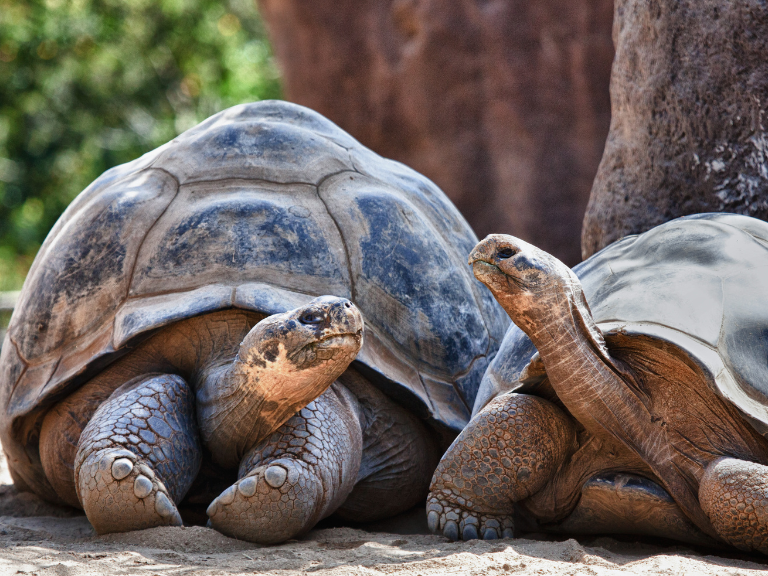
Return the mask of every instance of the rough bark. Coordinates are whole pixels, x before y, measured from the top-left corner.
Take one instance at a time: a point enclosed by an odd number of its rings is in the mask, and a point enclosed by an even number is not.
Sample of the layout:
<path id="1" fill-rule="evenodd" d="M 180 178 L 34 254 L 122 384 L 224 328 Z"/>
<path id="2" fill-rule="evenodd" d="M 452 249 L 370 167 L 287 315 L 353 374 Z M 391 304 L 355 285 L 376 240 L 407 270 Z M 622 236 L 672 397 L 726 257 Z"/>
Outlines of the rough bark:
<path id="1" fill-rule="evenodd" d="M 624 235 L 639 233 L 671 219 L 688 214 L 715 211 L 735 212 L 768 220 L 768 136 L 766 132 L 768 101 L 768 9 L 765 0 L 617 0 L 614 21 L 615 59 L 611 81 L 612 121 L 604 155 L 594 184 L 584 223 L 581 252 L 585 258 Z"/>
<path id="2" fill-rule="evenodd" d="M 480 237 L 492 232 L 515 233 L 572 264 L 580 260 L 579 237 L 582 217 L 608 129 L 610 113 L 607 86 L 613 51 L 610 35 L 613 3 L 609 0 L 538 1 L 510 0 L 313 0 L 258 0 L 282 71 L 286 98 L 323 113 L 380 154 L 400 160 L 435 181 L 457 205 Z"/>

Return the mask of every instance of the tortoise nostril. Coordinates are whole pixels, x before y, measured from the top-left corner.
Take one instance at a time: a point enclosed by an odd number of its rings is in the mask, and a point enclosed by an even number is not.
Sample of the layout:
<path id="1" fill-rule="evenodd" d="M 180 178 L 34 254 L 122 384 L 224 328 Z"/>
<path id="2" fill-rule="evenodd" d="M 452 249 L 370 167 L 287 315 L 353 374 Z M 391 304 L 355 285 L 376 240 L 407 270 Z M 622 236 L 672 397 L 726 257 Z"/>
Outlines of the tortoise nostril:
<path id="1" fill-rule="evenodd" d="M 347 308 L 351 308 L 352 306 L 351 302 L 347 302 L 343 305 Z"/>

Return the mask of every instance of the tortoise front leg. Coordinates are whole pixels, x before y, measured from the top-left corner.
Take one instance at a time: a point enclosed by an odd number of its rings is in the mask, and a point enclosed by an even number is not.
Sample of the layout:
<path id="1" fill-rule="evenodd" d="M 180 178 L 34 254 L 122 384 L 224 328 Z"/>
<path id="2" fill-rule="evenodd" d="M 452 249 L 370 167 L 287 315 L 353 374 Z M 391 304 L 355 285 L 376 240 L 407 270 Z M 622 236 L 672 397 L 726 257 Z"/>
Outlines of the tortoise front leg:
<path id="1" fill-rule="evenodd" d="M 297 413 L 268 438 L 260 442 L 248 452 L 241 462 L 238 481 L 213 501 L 208 509 L 211 526 L 222 533 L 241 539 L 266 544 L 279 543 L 309 530 L 321 519 L 331 514 L 343 503 L 354 487 L 361 462 L 362 436 L 357 399 L 342 385 L 335 381 L 328 390 Z"/>
<path id="2" fill-rule="evenodd" d="M 194 396 L 187 383 L 179 376 L 154 375 L 138 378 L 117 389 L 99 408 L 83 431 L 79 441 L 74 467 L 77 495 L 89 520 L 99 534 L 127 531 L 165 525 L 181 525 L 181 519 L 175 505 L 183 498 L 197 474 L 201 463 L 201 447 L 195 420 Z"/>
<path id="3" fill-rule="evenodd" d="M 550 402 L 537 397 L 520 394 L 506 394 L 495 399 L 473 418 L 444 455 L 433 476 L 427 507 L 429 527 L 432 532 L 440 531 L 451 540 L 481 538 L 488 539 L 513 536 L 513 519 L 514 503 L 524 499 L 540 490 L 553 476 L 575 444 L 575 433 L 573 425 L 564 413 Z"/>
<path id="4" fill-rule="evenodd" d="M 699 487 L 699 501 L 718 535 L 729 544 L 746 551 L 757 551 L 768 555 L 768 466 L 728 457 L 715 460 L 707 466 Z"/>

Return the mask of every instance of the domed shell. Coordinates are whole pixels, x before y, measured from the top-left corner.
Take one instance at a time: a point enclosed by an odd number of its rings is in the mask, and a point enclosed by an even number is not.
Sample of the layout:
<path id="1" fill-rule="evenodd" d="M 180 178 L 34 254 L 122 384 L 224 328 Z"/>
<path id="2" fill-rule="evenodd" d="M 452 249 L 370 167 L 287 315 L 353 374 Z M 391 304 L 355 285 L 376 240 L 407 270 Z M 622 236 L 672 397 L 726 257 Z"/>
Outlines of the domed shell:
<path id="1" fill-rule="evenodd" d="M 504 312 L 472 276 L 465 258 L 477 240 L 467 223 L 435 184 L 401 164 L 380 158 L 322 116 L 297 105 L 274 101 L 237 106 L 216 115 L 167 144 L 130 163 L 109 170 L 77 197 L 53 228 L 34 261 L 7 332 L 0 361 L 0 394 L 3 444 L 25 444 L 30 458 L 35 459 L 35 424 L 22 418 L 68 393 L 153 330 L 186 317 L 231 307 L 271 314 L 291 309 L 325 293 L 352 299 L 363 312 L 366 323 L 365 343 L 357 362 L 388 393 L 455 431 L 467 422 L 481 376 L 509 325 Z"/>
<path id="2" fill-rule="evenodd" d="M 678 218 L 639 235 L 627 237 L 610 245 L 573 269 L 582 283 L 593 317 L 604 334 L 609 348 L 614 335 L 646 337 L 644 341 L 670 344 L 683 351 L 704 374 L 708 384 L 716 393 L 736 406 L 761 434 L 768 436 L 768 241 L 768 223 L 742 215 L 711 213 Z M 537 350 L 518 327 L 511 325 L 498 353 L 485 374 L 475 404 L 475 414 L 492 398 L 505 391 L 532 390 L 532 381 L 520 382 L 518 377 Z"/>

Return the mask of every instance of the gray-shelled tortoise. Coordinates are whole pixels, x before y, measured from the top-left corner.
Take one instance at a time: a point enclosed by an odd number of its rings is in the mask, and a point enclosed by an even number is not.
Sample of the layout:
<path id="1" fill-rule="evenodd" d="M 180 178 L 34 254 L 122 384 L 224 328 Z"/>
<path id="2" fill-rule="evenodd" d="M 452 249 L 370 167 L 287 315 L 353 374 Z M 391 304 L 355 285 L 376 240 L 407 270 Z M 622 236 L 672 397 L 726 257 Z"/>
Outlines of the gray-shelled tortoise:
<path id="1" fill-rule="evenodd" d="M 285 102 L 263 102 L 229 108 L 134 162 L 109 170 L 77 197 L 52 230 L 32 266 L 10 324 L 0 358 L 0 436 L 15 483 L 48 499 L 82 507 L 99 533 L 181 522 L 177 506 L 202 466 L 209 479 L 228 469 L 237 481 L 207 508 L 212 526 L 226 533 L 260 542 L 276 542 L 302 532 L 333 511 L 362 521 L 394 514 L 425 497 L 431 472 L 439 457 L 433 436 L 464 427 L 483 372 L 502 339 L 508 322 L 502 310 L 472 277 L 463 261 L 476 240 L 468 224 L 432 182 L 400 164 L 380 158 L 317 113 Z"/>
<path id="2" fill-rule="evenodd" d="M 768 347 L 768 223 L 735 214 L 705 214 L 673 220 L 643 234 L 618 241 L 571 270 L 550 255 L 511 236 L 493 235 L 480 242 L 469 257 L 477 278 L 487 285 L 515 323 L 485 375 L 475 406 L 475 416 L 443 458 L 434 475 L 427 507 L 430 526 L 452 538 L 512 536 L 516 520 L 529 529 L 579 533 L 637 533 L 664 536 L 691 542 L 727 543 L 742 549 L 768 552 Z"/>

